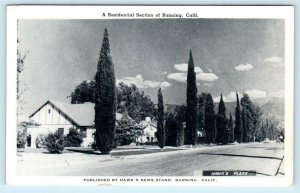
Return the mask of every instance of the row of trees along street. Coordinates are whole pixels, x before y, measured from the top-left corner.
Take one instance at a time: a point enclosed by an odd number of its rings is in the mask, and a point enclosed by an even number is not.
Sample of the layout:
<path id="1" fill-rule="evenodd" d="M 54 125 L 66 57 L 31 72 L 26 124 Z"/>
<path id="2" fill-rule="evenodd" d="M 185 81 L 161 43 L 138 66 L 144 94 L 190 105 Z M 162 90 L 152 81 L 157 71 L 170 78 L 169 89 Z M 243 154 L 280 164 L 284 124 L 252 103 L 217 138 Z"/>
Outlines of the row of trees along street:
<path id="1" fill-rule="evenodd" d="M 116 86 L 114 67 L 110 53 L 110 48 L 107 29 L 105 29 L 96 75 L 91 81 L 84 81 L 70 94 L 72 104 L 90 102 L 95 103 L 95 114 L 96 144 L 98 149 L 104 154 L 108 154 L 113 147 L 116 139 L 120 141 L 124 140 L 128 143 L 134 140 L 134 136 L 142 134 L 141 128 L 131 126 L 138 123 L 146 117 L 156 117 L 157 123 L 157 134 L 158 144 L 162 149 L 165 145 L 178 146 L 185 144 L 194 145 L 201 143 L 209 143 L 225 144 L 235 142 L 245 142 L 262 141 L 267 137 L 272 139 L 278 132 L 277 124 L 265 117 L 259 107 L 253 104 L 248 95 L 244 94 L 240 101 L 238 93 L 236 95 L 236 106 L 234 115 L 234 119 L 230 111 L 229 118 L 226 113 L 226 106 L 221 95 L 217 113 L 215 113 L 213 97 L 210 93 L 204 93 L 198 94 L 196 82 L 196 77 L 193 57 L 191 50 L 189 55 L 187 79 L 186 101 L 186 105 L 176 106 L 174 111 L 169 112 L 165 112 L 164 109 L 163 95 L 161 89 L 158 90 L 158 101 L 157 108 L 150 98 L 150 97 L 139 91 L 135 85 L 127 85 L 121 82 Z M 125 121 L 126 129 L 122 127 L 116 131 L 116 121 L 115 112 L 126 113 L 132 120 L 131 122 Z M 129 135 L 125 135 L 122 131 L 127 129 L 126 133 L 130 133 L 130 140 L 125 139 Z M 200 138 L 198 133 L 201 133 Z"/>

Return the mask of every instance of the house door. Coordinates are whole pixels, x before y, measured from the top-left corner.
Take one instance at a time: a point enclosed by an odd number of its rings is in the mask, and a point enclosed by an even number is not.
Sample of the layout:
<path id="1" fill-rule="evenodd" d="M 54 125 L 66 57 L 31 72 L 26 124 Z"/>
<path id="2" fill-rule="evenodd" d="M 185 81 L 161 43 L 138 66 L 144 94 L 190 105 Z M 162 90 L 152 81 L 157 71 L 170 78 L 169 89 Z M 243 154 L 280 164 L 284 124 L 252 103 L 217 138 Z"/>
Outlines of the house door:
<path id="1" fill-rule="evenodd" d="M 31 135 L 29 135 L 31 134 L 27 135 L 26 139 L 27 147 L 31 147 Z"/>

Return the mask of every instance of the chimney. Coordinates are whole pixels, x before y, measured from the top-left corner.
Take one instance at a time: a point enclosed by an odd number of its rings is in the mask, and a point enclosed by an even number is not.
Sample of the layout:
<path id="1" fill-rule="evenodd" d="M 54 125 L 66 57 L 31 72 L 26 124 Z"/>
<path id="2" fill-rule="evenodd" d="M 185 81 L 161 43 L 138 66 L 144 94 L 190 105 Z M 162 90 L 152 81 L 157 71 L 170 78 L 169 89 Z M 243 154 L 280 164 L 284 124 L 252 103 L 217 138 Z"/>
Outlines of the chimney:
<path id="1" fill-rule="evenodd" d="M 145 121 L 150 123 L 151 122 L 151 118 L 149 117 L 147 117 L 146 116 Z"/>

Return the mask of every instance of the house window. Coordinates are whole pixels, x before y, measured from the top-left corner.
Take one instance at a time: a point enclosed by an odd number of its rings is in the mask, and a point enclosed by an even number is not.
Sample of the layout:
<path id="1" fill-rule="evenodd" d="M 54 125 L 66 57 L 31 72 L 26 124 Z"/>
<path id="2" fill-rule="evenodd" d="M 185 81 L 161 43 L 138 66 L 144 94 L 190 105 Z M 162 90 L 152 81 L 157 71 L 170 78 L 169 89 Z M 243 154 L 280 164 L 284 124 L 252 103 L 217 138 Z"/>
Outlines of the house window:
<path id="1" fill-rule="evenodd" d="M 64 133 L 64 128 L 58 128 L 58 133 L 61 135 L 65 134 Z"/>
<path id="2" fill-rule="evenodd" d="M 86 138 L 87 136 L 87 129 L 85 128 L 81 128 L 81 134 L 82 138 Z"/>
<path id="3" fill-rule="evenodd" d="M 50 114 L 51 113 L 51 109 L 48 109 L 48 113 Z"/>

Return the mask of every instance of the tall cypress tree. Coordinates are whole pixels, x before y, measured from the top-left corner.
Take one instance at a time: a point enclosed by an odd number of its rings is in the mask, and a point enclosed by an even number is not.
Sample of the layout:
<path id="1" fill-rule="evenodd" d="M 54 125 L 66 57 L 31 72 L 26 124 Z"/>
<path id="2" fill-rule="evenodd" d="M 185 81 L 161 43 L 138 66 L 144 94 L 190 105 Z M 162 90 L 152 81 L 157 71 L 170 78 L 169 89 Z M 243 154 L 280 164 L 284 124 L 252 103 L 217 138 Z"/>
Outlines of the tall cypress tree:
<path id="1" fill-rule="evenodd" d="M 206 96 L 205 98 L 205 93 L 202 93 L 202 94 L 198 96 L 198 104 L 199 102 L 198 109 L 198 128 L 204 129 L 205 125 L 205 100 Z"/>
<path id="2" fill-rule="evenodd" d="M 183 106 L 177 106 L 175 109 L 175 114 L 176 126 L 177 130 L 176 128 L 177 133 L 176 138 L 176 146 L 180 146 L 184 144 L 185 132 L 184 125 L 183 127 L 183 122 L 185 122 L 186 116 L 185 118 L 186 106 L 182 105 Z"/>
<path id="3" fill-rule="evenodd" d="M 254 106 L 253 113 L 253 127 L 252 134 L 251 132 L 253 142 L 258 141 L 262 141 L 262 131 L 261 127 L 262 123 L 262 117 L 263 113 L 259 107 L 260 106 L 252 105 Z"/>
<path id="4" fill-rule="evenodd" d="M 227 144 L 228 142 L 229 133 L 228 130 L 228 124 L 226 116 L 226 111 L 225 104 L 223 100 L 222 93 L 221 95 L 219 105 L 219 111 L 216 117 L 217 136 L 217 141 L 218 143 Z"/>
<path id="5" fill-rule="evenodd" d="M 161 90 L 161 88 L 159 88 L 158 93 L 158 103 L 157 120 L 157 134 L 158 144 L 161 149 L 164 148 L 166 139 L 166 134 L 164 124 L 164 109 L 163 96 Z"/>
<path id="6" fill-rule="evenodd" d="M 235 116 L 235 124 L 234 133 L 235 141 L 239 142 L 240 144 L 243 140 L 242 141 L 243 137 L 243 133 L 242 118 L 240 106 L 240 103 L 238 93 L 236 93 L 236 101 L 237 99 L 236 103 Z"/>
<path id="7" fill-rule="evenodd" d="M 221 95 L 219 105 L 219 109 L 218 114 L 225 116 L 226 116 L 226 112 L 225 103 L 224 104 L 222 93 Z"/>
<path id="8" fill-rule="evenodd" d="M 242 113 L 243 131 L 243 141 L 245 142 L 249 142 L 254 140 L 254 134 L 256 129 L 255 126 L 255 107 L 251 101 L 249 96 L 247 94 L 243 94 L 243 98 L 241 99 Z"/>
<path id="9" fill-rule="evenodd" d="M 206 139 L 207 143 L 215 143 L 217 133 L 216 129 L 215 120 L 214 103 L 213 99 L 210 93 L 206 93 L 205 96 L 205 122 L 204 127 L 206 135 Z"/>
<path id="10" fill-rule="evenodd" d="M 194 70 L 194 63 L 192 55 L 192 51 L 190 49 L 190 54 L 188 63 L 187 82 L 187 99 L 186 120 L 186 139 L 185 143 L 195 145 L 197 140 L 197 109 L 198 105 L 196 104 L 198 103 L 197 96 L 196 75 L 196 74 Z"/>
<path id="11" fill-rule="evenodd" d="M 97 68 L 97 72 L 95 77 L 96 81 L 95 104 L 95 122 L 96 134 L 95 136 L 96 140 L 96 144 L 98 148 L 102 154 L 109 154 L 113 146 L 114 142 L 115 134 L 116 112 L 116 101 L 115 78 L 114 67 L 110 53 L 110 46 L 109 42 L 107 29 L 105 29 L 104 34 L 100 55 Z"/>
<path id="12" fill-rule="evenodd" d="M 246 115 L 245 116 L 246 112 L 245 114 L 245 108 L 242 108 L 241 118 L 242 120 L 242 127 L 243 129 L 241 137 L 241 139 L 242 137 L 241 142 L 247 142 L 247 134 L 248 130 L 247 125 L 248 125 Z"/>
<path id="13" fill-rule="evenodd" d="M 233 123 L 232 114 L 230 113 L 229 121 L 228 125 L 228 129 L 230 133 L 229 138 L 229 140 L 228 141 L 232 143 L 233 141 L 234 143 L 234 130 Z"/>
<path id="14" fill-rule="evenodd" d="M 175 113 L 169 113 L 166 117 L 165 123 L 166 139 L 166 145 L 169 146 L 176 146 L 177 142 L 176 143 L 177 137 L 176 122 Z"/>

